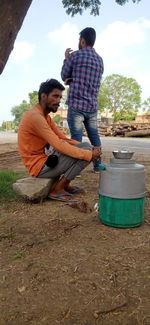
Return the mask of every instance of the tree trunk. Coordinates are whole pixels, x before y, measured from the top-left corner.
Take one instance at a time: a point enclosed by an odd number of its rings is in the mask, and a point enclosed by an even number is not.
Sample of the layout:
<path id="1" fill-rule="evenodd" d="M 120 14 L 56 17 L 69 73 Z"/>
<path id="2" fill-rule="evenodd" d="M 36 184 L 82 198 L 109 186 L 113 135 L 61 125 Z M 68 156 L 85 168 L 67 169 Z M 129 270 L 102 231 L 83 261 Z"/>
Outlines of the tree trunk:
<path id="1" fill-rule="evenodd" d="M 150 134 L 150 129 L 146 129 L 148 130 L 141 130 L 126 132 L 125 135 L 127 137 L 147 137 L 148 136 L 149 138 Z"/>
<path id="2" fill-rule="evenodd" d="M 32 0 L 0 0 L 0 74 L 1 74 L 5 66 L 9 56 L 13 48 L 14 43 L 18 33 L 22 25 L 24 19 L 29 8 L 31 4 Z"/>

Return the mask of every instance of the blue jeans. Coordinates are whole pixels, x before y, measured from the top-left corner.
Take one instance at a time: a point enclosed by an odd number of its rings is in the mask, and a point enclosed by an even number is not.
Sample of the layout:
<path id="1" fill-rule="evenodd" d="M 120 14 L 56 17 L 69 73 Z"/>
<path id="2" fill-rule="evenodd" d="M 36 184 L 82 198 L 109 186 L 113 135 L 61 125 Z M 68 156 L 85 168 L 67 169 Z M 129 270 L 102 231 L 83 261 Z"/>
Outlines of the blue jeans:
<path id="1" fill-rule="evenodd" d="M 71 108 L 68 109 L 68 114 L 67 119 L 71 135 L 71 138 L 80 142 L 82 142 L 83 125 L 84 125 L 87 132 L 88 137 L 90 141 L 93 146 L 101 146 L 101 143 L 100 138 L 98 134 L 97 121 L 97 112 L 91 113 L 79 112 Z M 101 162 L 101 157 L 100 159 L 94 162 L 93 163 L 94 170 L 98 170 L 98 167 Z"/>

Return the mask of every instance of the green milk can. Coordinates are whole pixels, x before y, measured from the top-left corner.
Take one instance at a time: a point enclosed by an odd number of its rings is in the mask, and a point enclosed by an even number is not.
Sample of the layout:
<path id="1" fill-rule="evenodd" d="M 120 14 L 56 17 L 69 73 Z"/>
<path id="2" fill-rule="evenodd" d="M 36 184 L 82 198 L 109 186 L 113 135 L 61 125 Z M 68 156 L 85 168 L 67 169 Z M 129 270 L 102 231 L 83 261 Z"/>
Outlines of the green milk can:
<path id="1" fill-rule="evenodd" d="M 139 226 L 143 223 L 144 219 L 144 211 L 145 189 L 145 169 L 143 165 L 137 163 L 132 157 L 135 152 L 129 151 L 113 151 L 113 156 L 115 157 L 110 158 L 110 163 L 106 165 L 99 165 L 100 172 L 99 193 L 99 218 L 102 223 L 109 226 L 120 228 L 130 228 Z"/>

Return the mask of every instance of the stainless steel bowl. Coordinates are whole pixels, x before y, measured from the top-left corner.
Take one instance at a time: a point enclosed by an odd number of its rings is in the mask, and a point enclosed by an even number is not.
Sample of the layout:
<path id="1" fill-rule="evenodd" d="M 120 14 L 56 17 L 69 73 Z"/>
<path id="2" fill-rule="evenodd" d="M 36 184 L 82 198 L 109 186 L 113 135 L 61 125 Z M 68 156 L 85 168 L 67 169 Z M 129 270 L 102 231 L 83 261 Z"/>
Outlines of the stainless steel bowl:
<path id="1" fill-rule="evenodd" d="M 114 151 L 112 152 L 113 154 L 116 159 L 131 159 L 134 153 L 133 151 L 119 150 L 121 151 Z"/>

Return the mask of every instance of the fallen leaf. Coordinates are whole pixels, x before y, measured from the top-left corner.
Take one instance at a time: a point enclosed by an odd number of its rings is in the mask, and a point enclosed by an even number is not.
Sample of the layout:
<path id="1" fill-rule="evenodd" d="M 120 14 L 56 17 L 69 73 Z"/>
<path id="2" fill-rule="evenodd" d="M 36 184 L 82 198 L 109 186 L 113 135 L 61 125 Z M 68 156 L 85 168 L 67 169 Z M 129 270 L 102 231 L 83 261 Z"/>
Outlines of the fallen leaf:
<path id="1" fill-rule="evenodd" d="M 23 293 L 26 289 L 25 286 L 21 286 L 23 287 L 18 287 L 18 291 L 19 293 Z"/>
<path id="2" fill-rule="evenodd" d="M 93 314 L 94 318 L 96 318 L 96 320 L 99 316 L 97 312 L 95 311 Z"/>

